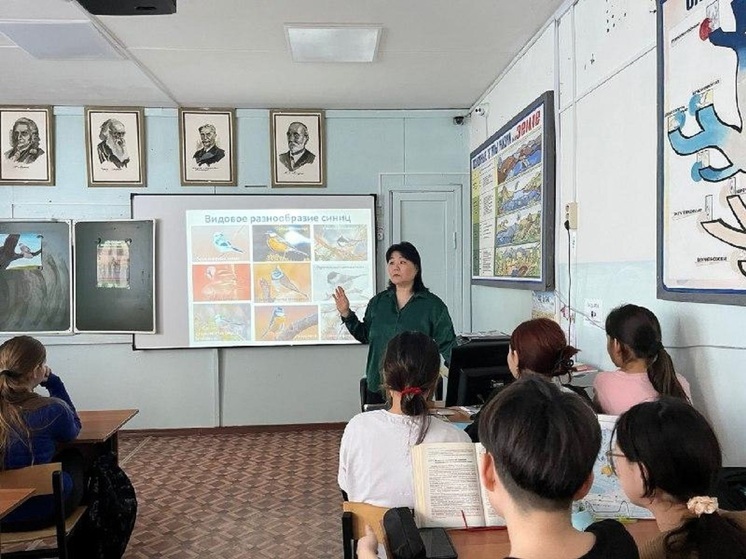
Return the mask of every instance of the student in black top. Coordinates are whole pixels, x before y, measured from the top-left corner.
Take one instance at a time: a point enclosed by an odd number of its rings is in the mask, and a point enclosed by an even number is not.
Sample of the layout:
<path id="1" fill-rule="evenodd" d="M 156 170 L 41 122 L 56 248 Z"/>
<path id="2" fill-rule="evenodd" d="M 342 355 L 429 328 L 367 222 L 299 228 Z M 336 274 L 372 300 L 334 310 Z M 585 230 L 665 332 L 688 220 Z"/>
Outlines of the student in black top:
<path id="1" fill-rule="evenodd" d="M 594 523 L 583 532 L 577 531 L 571 524 L 571 503 L 587 494 L 593 482 L 592 470 L 601 445 L 600 427 L 592 409 L 576 395 L 563 391 L 553 383 L 538 375 L 525 375 L 506 388 L 485 406 L 480 421 L 480 440 L 487 451 L 480 464 L 482 482 L 492 507 L 505 519 L 511 544 L 510 558 L 531 559 L 637 559 L 639 555 L 633 538 L 619 522 L 609 520 Z"/>

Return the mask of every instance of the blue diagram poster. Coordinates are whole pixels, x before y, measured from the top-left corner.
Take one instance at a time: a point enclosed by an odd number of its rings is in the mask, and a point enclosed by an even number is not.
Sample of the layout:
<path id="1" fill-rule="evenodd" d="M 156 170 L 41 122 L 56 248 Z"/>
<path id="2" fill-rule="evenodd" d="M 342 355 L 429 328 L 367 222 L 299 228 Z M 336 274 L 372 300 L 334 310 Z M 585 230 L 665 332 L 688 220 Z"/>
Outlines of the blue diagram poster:
<path id="1" fill-rule="evenodd" d="M 746 115 L 746 2 L 710 0 L 661 0 L 659 8 L 659 194 L 659 224 L 658 293 L 660 298 L 732 304 L 746 304 L 746 224 L 746 134 L 743 120 Z"/>
<path id="2" fill-rule="evenodd" d="M 471 153 L 472 282 L 498 286 L 545 290 L 553 289 L 553 272 L 555 149 L 553 95 L 547 92 L 531 104 Z"/>

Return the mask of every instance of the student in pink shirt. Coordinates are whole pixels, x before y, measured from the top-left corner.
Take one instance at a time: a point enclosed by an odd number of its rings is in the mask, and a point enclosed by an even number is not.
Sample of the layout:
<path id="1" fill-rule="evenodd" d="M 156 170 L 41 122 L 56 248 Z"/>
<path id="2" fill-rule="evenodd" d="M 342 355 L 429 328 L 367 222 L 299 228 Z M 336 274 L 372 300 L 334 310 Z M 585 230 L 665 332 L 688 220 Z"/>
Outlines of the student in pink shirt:
<path id="1" fill-rule="evenodd" d="M 691 402 L 689 385 L 685 378 L 675 372 L 670 356 L 662 345 L 660 324 L 657 318 L 649 309 L 628 303 L 612 310 L 606 318 L 607 350 L 618 370 L 599 373 L 594 381 L 595 400 L 600 410 L 605 414 L 619 415 L 638 403 L 655 400 L 662 395 L 677 397 Z"/>

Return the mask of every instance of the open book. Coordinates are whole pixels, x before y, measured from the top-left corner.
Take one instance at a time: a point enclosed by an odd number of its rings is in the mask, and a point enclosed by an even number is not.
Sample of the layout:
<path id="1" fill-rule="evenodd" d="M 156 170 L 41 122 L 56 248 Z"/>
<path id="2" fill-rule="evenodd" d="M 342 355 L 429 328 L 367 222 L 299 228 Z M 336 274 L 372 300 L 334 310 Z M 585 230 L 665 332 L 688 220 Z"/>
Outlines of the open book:
<path id="1" fill-rule="evenodd" d="M 594 465 L 594 482 L 588 495 L 579 502 L 597 519 L 612 518 L 645 518 L 650 519 L 654 518 L 651 512 L 644 508 L 632 504 L 623 492 L 620 481 L 613 471 L 607 451 L 611 449 L 612 434 L 618 416 L 599 414 L 598 418 L 602 436 L 601 449 Z"/>
<path id="2" fill-rule="evenodd" d="M 505 526 L 504 520 L 496 514 L 483 491 L 479 473 L 480 456 L 486 452 L 481 443 L 425 443 L 412 447 L 415 502 L 415 520 L 419 528 L 432 527 L 457 528 L 490 526 Z"/>

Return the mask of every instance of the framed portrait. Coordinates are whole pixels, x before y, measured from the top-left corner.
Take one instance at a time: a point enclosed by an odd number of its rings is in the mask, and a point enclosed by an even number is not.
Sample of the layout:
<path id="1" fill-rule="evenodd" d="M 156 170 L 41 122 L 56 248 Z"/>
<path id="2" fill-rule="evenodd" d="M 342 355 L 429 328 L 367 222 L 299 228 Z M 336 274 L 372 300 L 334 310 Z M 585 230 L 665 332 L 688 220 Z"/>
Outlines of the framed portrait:
<path id="1" fill-rule="evenodd" d="M 270 110 L 272 187 L 296 187 L 300 186 L 323 187 L 325 183 L 324 122 L 324 110 Z"/>
<path id="2" fill-rule="evenodd" d="M 555 153 L 554 113 L 554 92 L 547 91 L 517 114 L 478 148 L 471 152 L 470 163 L 472 191 L 471 204 L 472 224 L 472 284 L 546 291 L 554 289 Z"/>
<path id="3" fill-rule="evenodd" d="M 54 157 L 53 108 L 49 106 L 17 107 L 0 107 L 0 184 L 21 184 L 50 185 L 54 184 Z"/>
<path id="4" fill-rule="evenodd" d="M 145 186 L 145 152 L 144 113 L 143 108 L 133 108 L 85 107 L 86 125 L 86 143 L 88 182 L 90 187 L 103 186 Z"/>
<path id="5" fill-rule="evenodd" d="M 183 185 L 202 185 L 237 186 L 236 174 L 234 111 L 230 109 L 213 109 L 179 108 L 179 117 L 181 179 Z"/>

